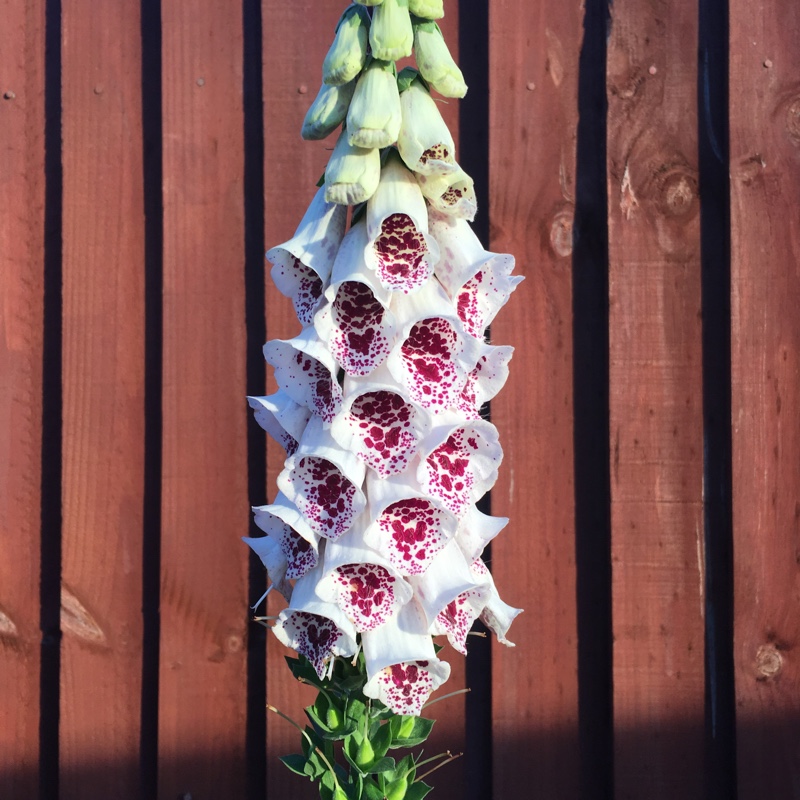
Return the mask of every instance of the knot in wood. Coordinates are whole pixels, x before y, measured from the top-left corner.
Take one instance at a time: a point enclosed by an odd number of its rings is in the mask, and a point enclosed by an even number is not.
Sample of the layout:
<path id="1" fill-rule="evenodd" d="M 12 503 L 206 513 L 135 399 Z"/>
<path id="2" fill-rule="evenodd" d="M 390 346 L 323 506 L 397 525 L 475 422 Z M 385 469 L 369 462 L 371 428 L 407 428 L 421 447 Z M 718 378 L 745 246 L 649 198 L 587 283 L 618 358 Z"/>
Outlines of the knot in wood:
<path id="1" fill-rule="evenodd" d="M 551 247 L 556 254 L 561 257 L 566 257 L 571 255 L 573 246 L 573 225 L 574 213 L 572 208 L 563 208 L 556 213 L 553 218 L 551 223 L 549 239 Z"/>
<path id="2" fill-rule="evenodd" d="M 795 144 L 800 144 L 800 98 L 796 98 L 788 104 L 786 114 L 786 129 Z"/>
<path id="3" fill-rule="evenodd" d="M 694 211 L 695 203 L 698 193 L 696 177 L 690 173 L 682 170 L 669 172 L 660 179 L 660 185 L 659 204 L 664 215 L 671 217 L 686 217 Z"/>
<path id="4" fill-rule="evenodd" d="M 762 681 L 774 680 L 779 674 L 783 667 L 783 656 L 774 643 L 770 643 L 765 645 L 760 646 L 757 651 L 755 661 L 757 680 Z"/>

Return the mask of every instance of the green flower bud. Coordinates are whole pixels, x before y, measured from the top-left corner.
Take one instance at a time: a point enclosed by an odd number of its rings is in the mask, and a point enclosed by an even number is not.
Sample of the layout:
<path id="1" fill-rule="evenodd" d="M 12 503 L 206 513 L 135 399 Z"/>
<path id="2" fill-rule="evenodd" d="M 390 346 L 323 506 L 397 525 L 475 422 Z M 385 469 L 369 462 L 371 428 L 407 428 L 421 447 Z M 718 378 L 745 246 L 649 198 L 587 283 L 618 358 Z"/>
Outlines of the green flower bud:
<path id="1" fill-rule="evenodd" d="M 329 161 L 325 174 L 325 198 L 327 202 L 348 205 L 364 202 L 372 196 L 377 188 L 380 178 L 380 153 L 378 149 L 365 149 L 350 145 L 347 132 L 345 129 L 340 135 Z"/>
<path id="2" fill-rule="evenodd" d="M 427 19 L 441 19 L 444 15 L 443 0 L 409 0 L 409 10 L 412 14 Z"/>
<path id="3" fill-rule="evenodd" d="M 347 115 L 347 128 L 351 145 L 366 148 L 382 148 L 390 145 L 396 141 L 402 120 L 399 95 L 393 65 L 389 63 L 373 59 L 359 78 Z"/>
<path id="4" fill-rule="evenodd" d="M 363 768 L 367 767 L 373 763 L 375 759 L 375 751 L 368 737 L 365 737 L 358 747 L 356 755 L 355 762 L 358 766 Z"/>
<path id="5" fill-rule="evenodd" d="M 421 74 L 436 91 L 445 97 L 462 98 L 468 91 L 462 73 L 451 56 L 439 27 L 435 22 L 423 22 L 414 25 L 414 48 L 417 65 Z"/>
<path id="6" fill-rule="evenodd" d="M 408 738 L 413 732 L 416 718 L 413 716 L 407 716 L 402 719 L 398 733 L 398 738 L 403 739 Z"/>
<path id="7" fill-rule="evenodd" d="M 348 797 L 345 791 L 340 787 L 342 786 L 337 785 L 334 790 L 333 795 L 333 800 L 348 800 Z"/>
<path id="8" fill-rule="evenodd" d="M 414 38 L 413 30 L 409 14 L 408 0 L 386 0 L 374 10 L 369 36 L 373 57 L 386 61 L 394 61 L 411 55 Z"/>
<path id="9" fill-rule="evenodd" d="M 386 800 L 402 800 L 405 798 L 408 787 L 408 781 L 405 776 L 394 781 L 388 785 L 385 791 Z"/>
<path id="10" fill-rule="evenodd" d="M 341 86 L 327 85 L 323 83 L 316 98 L 306 113 L 301 131 L 302 138 L 308 140 L 317 140 L 325 138 L 341 124 L 345 118 L 356 87 L 355 80 Z"/>
<path id="11" fill-rule="evenodd" d="M 352 81 L 365 65 L 369 32 L 369 17 L 366 10 L 356 5 L 351 5 L 343 14 L 337 26 L 334 40 L 323 63 L 323 83 L 333 85 L 340 85 Z"/>
<path id="12" fill-rule="evenodd" d="M 402 121 L 397 140 L 397 148 L 405 164 L 413 171 L 428 175 L 441 174 L 455 172 L 458 168 L 455 159 L 455 144 L 435 102 L 421 80 L 417 77 L 400 96 Z"/>

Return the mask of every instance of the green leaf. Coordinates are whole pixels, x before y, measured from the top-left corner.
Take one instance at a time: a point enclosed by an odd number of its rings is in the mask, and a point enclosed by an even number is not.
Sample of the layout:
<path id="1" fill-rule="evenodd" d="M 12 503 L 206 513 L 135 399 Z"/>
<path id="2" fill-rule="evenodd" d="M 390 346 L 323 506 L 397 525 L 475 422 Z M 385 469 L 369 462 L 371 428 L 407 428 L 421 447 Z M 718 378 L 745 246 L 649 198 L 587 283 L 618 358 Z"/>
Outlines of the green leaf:
<path id="1" fill-rule="evenodd" d="M 392 733 L 390 723 L 385 723 L 380 725 L 376 733 L 371 736 L 371 743 L 375 753 L 376 759 L 384 756 L 392 744 Z"/>
<path id="2" fill-rule="evenodd" d="M 294 773 L 302 776 L 306 776 L 305 768 L 307 761 L 306 757 L 300 754 L 292 754 L 280 757 L 280 760 L 288 769 Z"/>
<path id="3" fill-rule="evenodd" d="M 415 80 L 420 80 L 427 90 L 428 85 L 417 69 L 410 67 L 406 67 L 402 69 L 397 78 L 398 92 L 401 93 L 407 90 Z"/>
<path id="4" fill-rule="evenodd" d="M 393 772 L 396 767 L 396 763 L 393 757 L 383 757 L 372 764 L 369 769 L 369 772 L 376 774 Z"/>
<path id="5" fill-rule="evenodd" d="M 430 734 L 435 721 L 420 717 L 396 717 L 389 722 L 392 727 L 393 740 L 390 748 L 409 747 L 414 747 L 425 742 Z"/>
<path id="6" fill-rule="evenodd" d="M 405 800 L 422 800 L 433 788 L 433 787 L 420 781 L 416 781 L 408 789 L 405 796 Z"/>
<path id="7" fill-rule="evenodd" d="M 384 794 L 376 782 L 375 782 L 369 778 L 365 778 L 363 784 L 362 800 L 384 800 Z"/>

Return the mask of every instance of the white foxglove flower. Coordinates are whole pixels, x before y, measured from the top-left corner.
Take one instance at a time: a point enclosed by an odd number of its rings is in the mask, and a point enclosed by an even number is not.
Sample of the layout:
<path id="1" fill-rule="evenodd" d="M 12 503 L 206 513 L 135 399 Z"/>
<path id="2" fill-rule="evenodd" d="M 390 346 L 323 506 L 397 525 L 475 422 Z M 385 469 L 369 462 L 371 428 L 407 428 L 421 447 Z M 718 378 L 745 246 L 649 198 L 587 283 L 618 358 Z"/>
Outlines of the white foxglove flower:
<path id="1" fill-rule="evenodd" d="M 443 0 L 409 0 L 409 12 L 415 15 L 427 19 L 441 19 L 444 15 Z"/>
<path id="2" fill-rule="evenodd" d="M 316 588 L 317 595 L 321 598 L 337 604 L 351 621 L 358 632 L 373 630 L 393 617 L 413 597 L 413 589 L 382 555 L 368 546 L 363 539 L 363 514 L 359 522 L 337 541 L 326 543 L 323 574 Z"/>
<path id="3" fill-rule="evenodd" d="M 508 377 L 508 364 L 513 354 L 514 348 L 510 346 L 498 346 L 484 345 L 483 351 L 474 368 L 469 374 L 465 383 L 453 408 L 468 420 L 481 419 L 481 407 L 496 395 L 504 385 Z"/>
<path id="4" fill-rule="evenodd" d="M 398 714 L 418 715 L 431 693 L 448 679 L 450 672 L 450 665 L 436 657 L 424 614 L 415 602 L 411 601 L 402 608 L 398 614 L 379 628 L 362 634 L 362 639 L 368 679 L 363 691 L 366 696 L 378 699 Z"/>
<path id="5" fill-rule="evenodd" d="M 301 130 L 301 137 L 306 140 L 320 140 L 325 138 L 333 132 L 345 120 L 356 86 L 355 80 L 342 85 L 334 85 L 322 84 L 317 96 L 305 115 Z"/>
<path id="6" fill-rule="evenodd" d="M 472 178 L 460 168 L 454 172 L 436 175 L 429 175 L 417 174 L 417 179 L 423 194 L 435 210 L 443 214 L 472 221 L 477 211 L 477 202 Z"/>
<path id="7" fill-rule="evenodd" d="M 495 483 L 499 466 L 502 460 L 502 451 L 495 426 L 485 420 L 477 420 L 465 423 L 459 414 L 446 413 L 440 416 L 441 421 L 421 446 L 420 462 L 416 475 L 420 485 L 427 494 L 438 501 L 458 518 L 463 517 L 469 507 L 487 492 Z"/>
<path id="8" fill-rule="evenodd" d="M 429 218 L 431 231 L 440 245 L 442 256 L 435 268 L 436 275 L 456 304 L 458 315 L 468 332 L 477 338 L 482 338 L 487 327 L 524 277 L 510 275 L 516 263 L 512 255 L 494 253 L 484 249 L 468 222 L 463 219 L 432 213 Z"/>
<path id="9" fill-rule="evenodd" d="M 414 52 L 419 71 L 433 89 L 443 96 L 454 98 L 461 98 L 465 96 L 467 89 L 462 73 L 451 56 L 438 25 L 431 21 L 414 24 Z"/>
<path id="10" fill-rule="evenodd" d="M 400 95 L 402 121 L 397 140 L 398 152 L 405 163 L 412 171 L 427 175 L 449 174 L 459 169 L 455 159 L 455 143 L 436 103 L 420 79 L 416 77 Z"/>
<path id="11" fill-rule="evenodd" d="M 346 379 L 342 409 L 331 424 L 331 435 L 345 449 L 352 451 L 382 478 L 405 472 L 416 455 L 420 444 L 428 432 L 430 425 L 429 415 L 412 402 L 392 378 L 391 374 L 384 368 L 379 368 L 366 377 Z"/>
<path id="12" fill-rule="evenodd" d="M 352 227 L 344 237 L 335 260 L 331 282 L 324 295 L 328 302 L 315 317 L 314 324 L 318 333 L 348 376 L 367 375 L 384 361 L 390 350 L 394 334 L 394 317 L 388 310 L 390 293 L 380 285 L 374 272 L 365 267 L 364 254 L 367 244 L 366 222 L 362 219 Z"/>
<path id="13" fill-rule="evenodd" d="M 425 201 L 412 173 L 406 168 L 396 151 L 390 151 L 383 169 L 379 187 L 367 204 L 367 230 L 368 242 L 364 256 L 367 267 L 375 270 L 382 286 L 391 291 L 412 292 L 422 287 L 431 276 L 435 265 L 439 259 L 439 246 L 428 232 L 428 216 Z"/>
<path id="14" fill-rule="evenodd" d="M 483 553 L 487 544 L 499 534 L 508 523 L 509 519 L 505 517 L 496 517 L 482 513 L 473 505 L 467 511 L 460 521 L 455 537 L 456 542 L 470 565 Z"/>
<path id="15" fill-rule="evenodd" d="M 280 642 L 305 656 L 311 662 L 321 679 L 324 675 L 329 661 L 335 656 L 353 656 L 357 651 L 355 627 L 336 604 L 321 600 L 314 591 L 321 574 L 321 565 L 303 576 L 295 585 L 290 606 L 281 612 L 272 630 Z"/>
<path id="16" fill-rule="evenodd" d="M 466 334 L 453 306 L 437 280 L 431 279 L 413 295 L 400 295 L 395 298 L 391 307 L 400 330 L 397 342 L 385 363 L 395 379 L 408 390 L 411 398 L 422 407 L 437 413 L 455 406 L 466 383 L 482 352 L 482 343 Z"/>
<path id="17" fill-rule="evenodd" d="M 374 57 L 386 61 L 395 61 L 410 56 L 413 48 L 414 34 L 409 13 L 409 0 L 384 0 L 373 12 L 372 24 L 369 33 L 370 46 Z"/>
<path id="18" fill-rule="evenodd" d="M 354 0 L 354 2 L 360 5 L 365 6 L 376 6 L 381 4 L 384 0 Z"/>
<path id="19" fill-rule="evenodd" d="M 293 339 L 268 341 L 263 348 L 265 359 L 274 369 L 277 382 L 294 402 L 305 406 L 329 424 L 339 410 L 342 398 L 342 391 L 337 379 L 337 367 L 334 359 L 318 337 L 314 328 L 309 326 Z"/>
<path id="20" fill-rule="evenodd" d="M 371 197 L 377 188 L 380 178 L 380 154 L 378 149 L 357 147 L 350 144 L 347 130 L 343 130 L 339 137 L 326 167 L 324 188 L 326 201 L 344 205 L 351 205 L 363 202 Z"/>
<path id="21" fill-rule="evenodd" d="M 287 601 L 291 601 L 293 588 L 287 575 L 288 565 L 287 557 L 281 546 L 280 540 L 271 536 L 265 536 L 256 538 L 242 537 L 242 539 L 260 559 L 267 572 L 271 585 L 268 591 L 274 588 L 282 594 Z M 254 608 L 259 605 L 266 595 L 265 595 L 255 604 Z"/>
<path id="22" fill-rule="evenodd" d="M 367 479 L 367 490 L 369 497 L 369 524 L 365 533 L 365 540 L 373 547 L 383 554 L 400 573 L 407 576 L 423 574 L 435 556 L 455 537 L 458 526 L 458 522 L 454 514 L 424 491 L 411 473 L 382 479 L 370 473 Z"/>
<path id="23" fill-rule="evenodd" d="M 457 650 L 466 656 L 466 637 L 474 622 L 482 612 L 490 596 L 490 588 L 487 580 L 476 580 L 465 557 L 456 542 L 452 541 L 434 559 L 424 574 L 410 579 L 416 597 L 422 607 L 429 625 L 428 631 L 434 635 L 447 635 L 449 642 Z"/>
<path id="24" fill-rule="evenodd" d="M 516 646 L 507 639 L 507 633 L 514 619 L 521 613 L 522 609 L 515 608 L 502 601 L 498 594 L 491 574 L 481 559 L 477 558 L 471 565 L 471 571 L 477 580 L 486 580 L 489 585 L 490 593 L 489 598 L 481 613 L 480 618 L 484 625 L 495 634 L 499 642 L 510 647 Z"/>
<path id="25" fill-rule="evenodd" d="M 275 440 L 283 447 L 287 455 L 291 455 L 295 452 L 312 412 L 309 408 L 298 404 L 292 400 L 286 392 L 280 390 L 272 395 L 247 398 L 249 405 L 253 409 L 255 418 L 259 425 Z"/>
<path id="26" fill-rule="evenodd" d="M 351 5 L 344 12 L 337 25 L 334 40 L 323 62 L 323 83 L 333 85 L 345 84 L 356 78 L 366 62 L 370 21 L 367 11 L 357 5 Z"/>
<path id="27" fill-rule="evenodd" d="M 324 189 L 319 188 L 291 240 L 268 250 L 266 257 L 273 265 L 271 272 L 272 279 L 280 292 L 292 300 L 299 321 L 305 326 L 311 324 L 329 280 L 336 255 L 345 232 L 346 210 L 344 206 L 326 202 Z"/>
<path id="28" fill-rule="evenodd" d="M 320 417 L 312 417 L 299 444 L 297 452 L 286 459 L 284 468 L 277 478 L 278 487 L 298 509 L 314 532 L 328 539 L 336 540 L 346 532 L 366 506 L 366 498 L 362 489 L 366 468 L 356 455 L 340 447 L 325 428 Z"/>
<path id="29" fill-rule="evenodd" d="M 393 64 L 376 58 L 369 63 L 358 79 L 355 91 L 347 113 L 347 130 L 349 144 L 354 147 L 365 148 L 381 148 L 389 146 L 396 141 L 401 122 L 401 112 L 400 101 Z"/>

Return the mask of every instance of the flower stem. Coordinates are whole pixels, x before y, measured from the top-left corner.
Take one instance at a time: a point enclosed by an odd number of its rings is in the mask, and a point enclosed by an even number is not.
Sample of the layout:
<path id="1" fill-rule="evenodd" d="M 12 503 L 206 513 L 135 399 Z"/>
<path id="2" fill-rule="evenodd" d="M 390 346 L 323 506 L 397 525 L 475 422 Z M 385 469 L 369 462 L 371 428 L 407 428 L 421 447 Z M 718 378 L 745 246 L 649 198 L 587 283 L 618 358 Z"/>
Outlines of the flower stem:
<path id="1" fill-rule="evenodd" d="M 415 782 L 422 780 L 440 768 L 454 761 L 463 756 L 463 753 L 459 753 L 454 755 L 448 753 L 451 757 L 442 762 L 429 770 L 422 775 L 417 777 Z"/>

